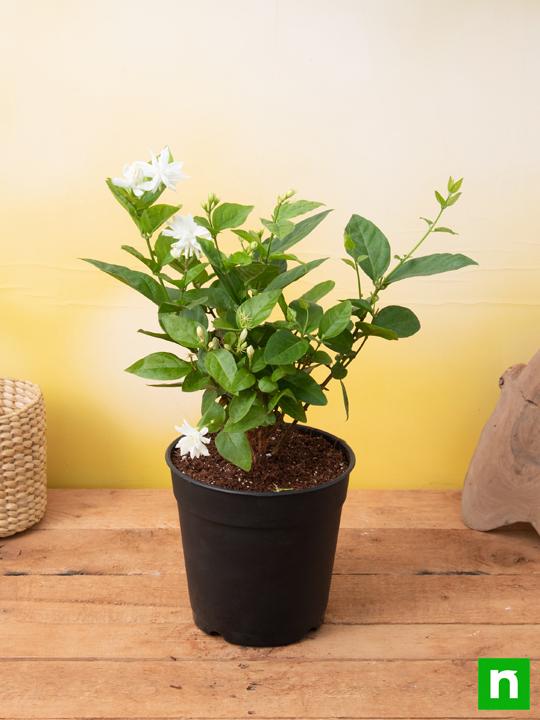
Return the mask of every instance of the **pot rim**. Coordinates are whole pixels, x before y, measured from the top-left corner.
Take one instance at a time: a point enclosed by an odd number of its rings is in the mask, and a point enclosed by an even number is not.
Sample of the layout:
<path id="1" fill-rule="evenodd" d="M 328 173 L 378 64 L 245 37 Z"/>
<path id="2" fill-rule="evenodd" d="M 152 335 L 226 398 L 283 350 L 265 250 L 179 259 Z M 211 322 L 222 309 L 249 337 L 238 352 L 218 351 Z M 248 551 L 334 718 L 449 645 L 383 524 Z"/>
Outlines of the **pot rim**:
<path id="1" fill-rule="evenodd" d="M 352 449 L 346 441 L 324 430 L 307 425 L 297 425 L 298 430 L 311 434 L 319 434 L 341 446 L 348 459 L 348 465 L 337 477 L 327 482 L 313 487 L 288 490 L 284 492 L 238 490 L 211 485 L 195 479 L 179 470 L 172 461 L 171 454 L 181 436 L 174 439 L 167 448 L 165 455 L 166 462 L 173 474 L 192 484 L 208 490 L 233 495 L 256 497 L 285 497 L 315 492 L 328 488 L 339 483 L 349 476 L 356 463 L 356 457 Z"/>

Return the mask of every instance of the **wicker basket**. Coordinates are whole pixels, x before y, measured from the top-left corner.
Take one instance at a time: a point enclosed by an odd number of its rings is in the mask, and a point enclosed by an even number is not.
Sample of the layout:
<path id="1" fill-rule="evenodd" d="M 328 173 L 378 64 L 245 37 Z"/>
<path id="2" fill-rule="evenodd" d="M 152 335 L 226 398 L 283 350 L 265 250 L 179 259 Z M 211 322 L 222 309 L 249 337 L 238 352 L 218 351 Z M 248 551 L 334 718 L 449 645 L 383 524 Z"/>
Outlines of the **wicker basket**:
<path id="1" fill-rule="evenodd" d="M 39 387 L 27 381 L 0 378 L 0 537 L 8 536 L 31 527 L 43 517 L 46 507 L 46 461 L 45 410 L 42 394 Z"/>

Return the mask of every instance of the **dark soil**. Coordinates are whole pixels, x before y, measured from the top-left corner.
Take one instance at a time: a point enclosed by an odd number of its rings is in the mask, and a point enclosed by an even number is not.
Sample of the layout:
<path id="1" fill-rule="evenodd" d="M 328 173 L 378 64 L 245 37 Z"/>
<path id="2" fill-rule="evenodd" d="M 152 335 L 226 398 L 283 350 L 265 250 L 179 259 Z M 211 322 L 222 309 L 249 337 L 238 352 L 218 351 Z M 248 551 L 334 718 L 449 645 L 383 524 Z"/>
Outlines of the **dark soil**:
<path id="1" fill-rule="evenodd" d="M 213 441 L 207 446 L 210 456 L 191 459 L 189 456 L 182 457 L 176 448 L 172 453 L 172 461 L 181 472 L 201 482 L 223 488 L 238 490 L 261 492 L 311 488 L 336 479 L 347 467 L 349 461 L 341 448 L 322 436 L 309 434 L 293 426 L 280 425 L 269 429 L 267 449 L 257 460 L 250 471 L 246 472 L 223 459 L 218 453 Z M 282 437 L 283 432 L 288 434 Z"/>

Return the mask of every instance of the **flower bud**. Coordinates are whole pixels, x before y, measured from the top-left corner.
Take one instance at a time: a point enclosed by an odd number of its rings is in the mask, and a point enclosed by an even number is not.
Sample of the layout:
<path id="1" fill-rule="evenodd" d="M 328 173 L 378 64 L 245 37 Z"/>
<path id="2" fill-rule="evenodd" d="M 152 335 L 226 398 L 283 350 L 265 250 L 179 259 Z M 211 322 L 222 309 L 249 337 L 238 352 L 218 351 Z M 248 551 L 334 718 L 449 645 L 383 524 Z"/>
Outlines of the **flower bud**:
<path id="1" fill-rule="evenodd" d="M 227 343 L 224 344 L 224 349 L 229 350 L 231 350 L 231 346 Z"/>
<path id="2" fill-rule="evenodd" d="M 204 342 L 206 338 L 205 332 L 203 328 L 199 325 L 196 330 L 197 336 L 200 342 Z"/>
<path id="3" fill-rule="evenodd" d="M 210 343 L 209 342 L 209 347 L 211 350 L 215 350 L 219 349 L 220 346 L 219 341 L 217 337 L 213 337 Z"/>
<path id="4" fill-rule="evenodd" d="M 246 350 L 246 352 L 249 362 L 251 363 L 252 360 L 254 355 L 255 351 L 252 345 L 249 345 Z"/>
<path id="5" fill-rule="evenodd" d="M 244 328 L 241 332 L 239 338 L 239 343 L 240 343 L 244 342 L 247 337 L 248 332 L 247 328 Z"/>

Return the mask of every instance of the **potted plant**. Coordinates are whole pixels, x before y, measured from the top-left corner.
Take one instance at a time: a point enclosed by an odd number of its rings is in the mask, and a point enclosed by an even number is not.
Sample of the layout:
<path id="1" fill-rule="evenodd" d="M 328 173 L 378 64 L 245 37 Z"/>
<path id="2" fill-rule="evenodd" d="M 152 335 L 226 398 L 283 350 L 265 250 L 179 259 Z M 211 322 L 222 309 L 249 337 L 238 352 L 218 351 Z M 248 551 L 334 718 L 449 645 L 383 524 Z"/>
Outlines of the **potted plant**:
<path id="1" fill-rule="evenodd" d="M 325 308 L 320 302 L 336 285 L 328 278 L 302 293 L 295 291 L 295 282 L 323 263 L 326 258 L 303 262 L 296 254 L 296 245 L 318 226 L 330 212 L 318 202 L 296 199 L 293 190 L 279 197 L 269 218 L 261 218 L 259 227 L 245 226 L 254 207 L 221 201 L 211 193 L 198 216 L 178 214 L 181 206 L 157 203 L 163 191 L 183 179 L 182 167 L 166 148 L 149 162 L 137 161 L 125 167 L 122 177 L 106 180 L 111 192 L 133 219 L 145 243 L 143 249 L 121 246 L 145 267 L 142 271 L 94 260 L 87 261 L 143 294 L 157 306 L 160 331 L 138 331 L 176 345 L 176 352 L 153 352 L 127 368 L 128 372 L 186 392 L 202 392 L 201 418 L 191 425 L 185 420 L 166 453 L 179 510 L 187 578 L 195 623 L 205 632 L 220 634 L 234 644 L 269 646 L 293 643 L 321 624 L 326 608 L 342 505 L 355 458 L 347 444 L 329 433 L 304 425 L 309 406 L 326 404 L 329 383 L 340 383 L 347 417 L 349 405 L 344 381 L 350 364 L 372 336 L 387 341 L 413 336 L 421 326 L 411 309 L 380 303 L 385 288 L 407 278 L 445 272 L 476 263 L 462 254 L 441 253 L 418 256 L 419 249 L 432 233 L 455 233 L 439 223 L 444 211 L 459 199 L 462 180 L 449 179 L 446 193 L 435 192 L 438 209 L 433 219 L 423 218 L 427 228 L 409 253 L 393 258 L 388 240 L 375 224 L 355 213 L 345 227 L 345 263 L 353 270 L 357 292 Z"/>

